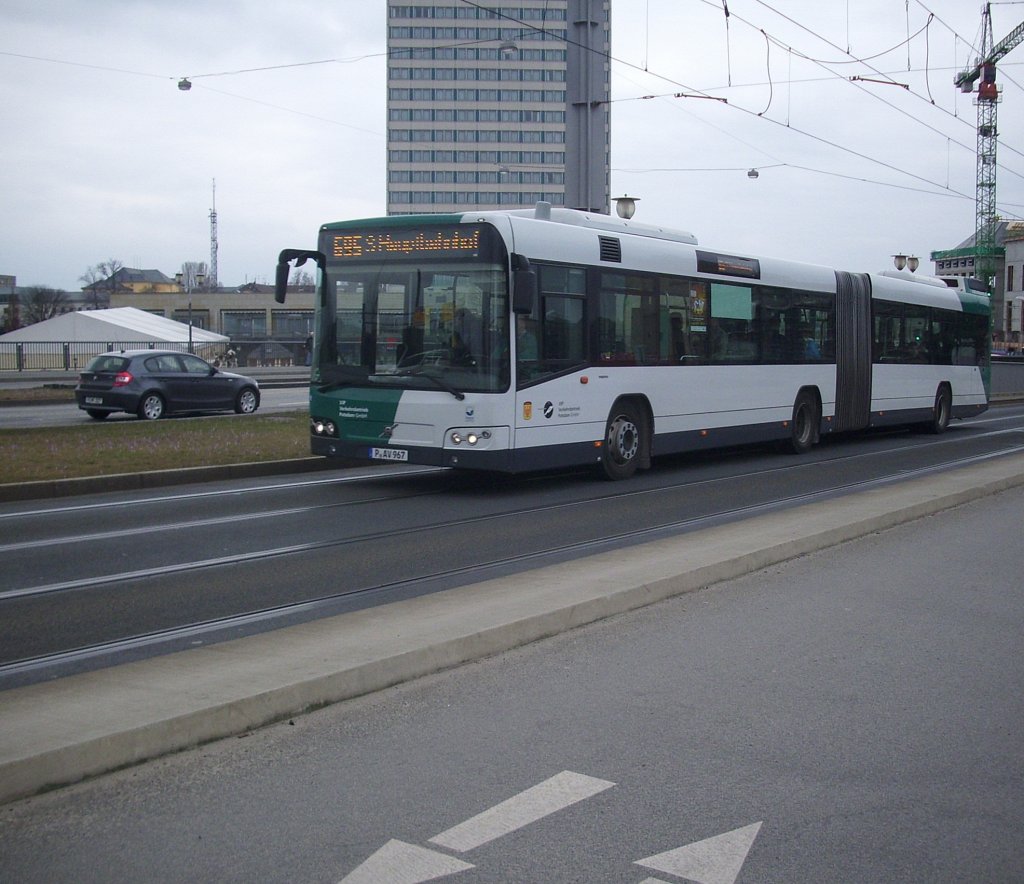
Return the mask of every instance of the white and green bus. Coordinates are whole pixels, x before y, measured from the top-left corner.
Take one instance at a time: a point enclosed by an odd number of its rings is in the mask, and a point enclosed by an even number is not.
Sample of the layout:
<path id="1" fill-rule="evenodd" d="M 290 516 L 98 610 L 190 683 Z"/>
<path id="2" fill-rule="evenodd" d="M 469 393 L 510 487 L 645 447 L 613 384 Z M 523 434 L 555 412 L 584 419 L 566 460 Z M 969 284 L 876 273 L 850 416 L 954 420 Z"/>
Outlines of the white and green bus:
<path id="1" fill-rule="evenodd" d="M 987 408 L 990 309 L 987 295 L 904 273 L 856 274 L 800 263 L 732 254 L 700 246 L 690 234 L 540 204 L 533 210 L 400 216 L 325 224 L 316 251 L 285 249 L 278 260 L 277 299 L 283 301 L 290 268 L 314 259 L 319 270 L 310 395 L 312 453 L 326 456 L 507 472 L 594 465 L 610 479 L 627 478 L 658 455 L 775 440 L 802 454 L 824 435 L 900 423 L 943 432 L 951 419 L 977 415 Z"/>

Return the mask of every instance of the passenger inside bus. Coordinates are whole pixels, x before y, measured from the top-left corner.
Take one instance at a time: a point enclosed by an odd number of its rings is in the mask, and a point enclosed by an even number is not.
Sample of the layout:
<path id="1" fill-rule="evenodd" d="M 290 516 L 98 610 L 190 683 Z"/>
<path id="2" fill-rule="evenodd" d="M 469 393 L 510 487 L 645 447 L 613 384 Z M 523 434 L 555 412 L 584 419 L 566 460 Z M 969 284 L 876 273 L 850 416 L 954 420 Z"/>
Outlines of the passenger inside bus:
<path id="1" fill-rule="evenodd" d="M 805 361 L 821 361 L 821 350 L 819 345 L 812 334 L 810 325 L 803 322 L 800 326 L 800 339 L 803 343 L 803 351 L 802 356 Z"/>
<path id="2" fill-rule="evenodd" d="M 517 320 L 517 362 L 535 362 L 538 358 L 538 347 L 536 335 L 532 327 L 537 323 L 523 315 L 518 315 Z"/>
<path id="3" fill-rule="evenodd" d="M 670 317 L 670 335 L 672 351 L 672 361 L 678 363 L 684 361 L 687 355 L 687 351 L 682 316 L 678 313 L 672 313 Z"/>
<path id="4" fill-rule="evenodd" d="M 772 363 L 785 363 L 788 350 L 787 340 L 781 331 L 781 313 L 774 312 L 768 314 L 768 328 L 765 343 L 765 362 Z"/>

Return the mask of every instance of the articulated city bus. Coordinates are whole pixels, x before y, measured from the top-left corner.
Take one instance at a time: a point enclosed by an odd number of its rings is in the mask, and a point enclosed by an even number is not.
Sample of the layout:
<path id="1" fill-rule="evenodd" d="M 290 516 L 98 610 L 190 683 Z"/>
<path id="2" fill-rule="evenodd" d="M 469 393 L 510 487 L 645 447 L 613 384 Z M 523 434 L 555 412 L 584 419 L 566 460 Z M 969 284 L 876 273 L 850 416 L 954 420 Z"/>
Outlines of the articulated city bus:
<path id="1" fill-rule="evenodd" d="M 802 454 L 824 435 L 892 424 L 920 425 L 941 433 L 952 419 L 976 415 L 987 408 L 990 309 L 987 296 L 931 278 L 892 273 L 852 273 L 788 261 L 727 253 L 699 246 L 693 235 L 542 204 L 531 210 L 400 216 L 325 224 L 316 251 L 285 249 L 279 258 L 277 296 L 282 303 L 290 267 L 314 259 L 319 269 L 310 398 L 312 452 L 317 455 L 509 472 L 595 464 L 610 480 L 627 478 L 657 455 L 774 440 Z"/>

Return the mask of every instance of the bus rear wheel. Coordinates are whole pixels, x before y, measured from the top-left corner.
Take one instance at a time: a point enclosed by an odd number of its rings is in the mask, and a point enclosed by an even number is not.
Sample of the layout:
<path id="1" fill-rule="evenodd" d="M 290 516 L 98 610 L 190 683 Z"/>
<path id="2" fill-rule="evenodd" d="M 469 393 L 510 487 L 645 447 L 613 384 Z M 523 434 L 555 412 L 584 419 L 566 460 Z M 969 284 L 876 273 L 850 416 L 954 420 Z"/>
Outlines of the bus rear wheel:
<path id="1" fill-rule="evenodd" d="M 945 432 L 949 425 L 951 416 L 951 405 L 952 395 L 949 386 L 943 384 L 938 389 L 933 407 L 932 419 L 927 425 L 928 431 L 936 435 Z"/>
<path id="2" fill-rule="evenodd" d="M 794 404 L 791 426 L 791 434 L 788 447 L 792 454 L 804 454 L 809 452 L 817 438 L 818 426 L 820 418 L 816 399 L 809 393 L 804 392 L 799 394 Z"/>
<path id="3" fill-rule="evenodd" d="M 611 480 L 619 480 L 631 477 L 636 471 L 647 443 L 645 425 L 642 414 L 636 406 L 627 402 L 615 406 L 609 417 L 606 430 L 604 449 L 601 465 L 604 476 Z"/>

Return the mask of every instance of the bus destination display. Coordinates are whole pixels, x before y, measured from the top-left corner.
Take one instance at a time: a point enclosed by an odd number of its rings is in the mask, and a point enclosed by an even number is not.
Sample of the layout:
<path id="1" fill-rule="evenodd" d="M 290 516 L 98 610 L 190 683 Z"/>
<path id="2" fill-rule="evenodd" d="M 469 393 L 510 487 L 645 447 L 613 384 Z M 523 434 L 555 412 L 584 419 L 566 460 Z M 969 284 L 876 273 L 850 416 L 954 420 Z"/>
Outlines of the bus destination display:
<path id="1" fill-rule="evenodd" d="M 481 230 L 475 227 L 407 231 L 349 232 L 339 233 L 332 236 L 331 258 L 342 260 L 379 257 L 396 258 L 475 258 L 480 256 Z"/>

